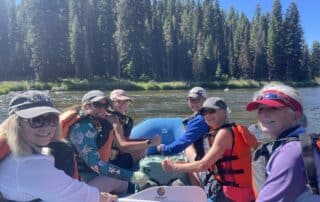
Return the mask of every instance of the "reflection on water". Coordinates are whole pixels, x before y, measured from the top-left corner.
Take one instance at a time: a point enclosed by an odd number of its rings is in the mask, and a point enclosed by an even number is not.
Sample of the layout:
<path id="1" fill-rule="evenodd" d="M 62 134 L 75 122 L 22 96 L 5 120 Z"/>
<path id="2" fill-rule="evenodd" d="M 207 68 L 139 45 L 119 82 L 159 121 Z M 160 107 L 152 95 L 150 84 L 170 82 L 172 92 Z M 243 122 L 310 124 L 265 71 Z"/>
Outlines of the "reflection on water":
<path id="1" fill-rule="evenodd" d="M 134 91 L 128 92 L 130 97 L 132 97 L 133 101 L 129 107 L 129 114 L 134 118 L 136 123 L 148 117 L 183 117 L 188 116 L 190 112 L 187 106 L 186 99 L 187 90 L 180 90 L 178 91 Z M 208 92 L 209 96 L 216 96 L 223 97 L 229 106 L 232 112 L 230 114 L 230 119 L 240 122 L 246 125 L 249 125 L 255 122 L 256 117 L 254 112 L 250 113 L 245 110 L 246 103 L 251 100 L 253 92 L 258 89 L 238 89 L 236 90 L 232 89 L 226 92 L 222 90 L 209 90 Z M 320 87 L 314 88 L 300 88 L 299 90 L 301 94 L 305 112 L 308 118 L 310 132 L 320 132 L 320 125 L 318 121 L 320 118 Z M 62 111 L 71 106 L 76 104 L 80 104 L 82 96 L 85 92 L 70 92 L 51 92 L 50 96 L 57 107 Z M 7 115 L 7 107 L 12 95 L 12 94 L 0 96 L 0 119 L 3 120 Z"/>

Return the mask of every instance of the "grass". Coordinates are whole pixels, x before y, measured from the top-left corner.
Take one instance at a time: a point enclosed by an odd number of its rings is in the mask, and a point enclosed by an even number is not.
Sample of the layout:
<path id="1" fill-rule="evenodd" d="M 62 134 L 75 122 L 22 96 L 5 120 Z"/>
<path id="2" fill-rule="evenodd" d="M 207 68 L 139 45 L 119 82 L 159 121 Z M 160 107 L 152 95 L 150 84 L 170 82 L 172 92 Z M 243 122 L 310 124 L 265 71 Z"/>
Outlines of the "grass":
<path id="1" fill-rule="evenodd" d="M 237 80 L 233 79 L 224 81 L 190 82 L 179 81 L 165 82 L 157 82 L 153 81 L 145 82 L 135 82 L 127 80 L 109 79 L 97 79 L 90 81 L 86 79 L 79 79 L 71 78 L 69 79 L 65 79 L 55 82 L 46 83 L 42 82 L 30 81 L 6 81 L 0 82 L 0 94 L 6 94 L 11 91 L 20 91 L 32 89 L 42 90 L 65 91 L 83 91 L 95 89 L 106 90 L 111 90 L 119 88 L 127 90 L 171 90 L 188 89 L 194 86 L 201 86 L 210 89 L 238 88 L 258 88 L 264 85 L 267 81 L 243 80 Z M 320 78 L 316 78 L 315 80 L 304 82 L 285 82 L 288 84 L 295 87 L 320 86 Z"/>

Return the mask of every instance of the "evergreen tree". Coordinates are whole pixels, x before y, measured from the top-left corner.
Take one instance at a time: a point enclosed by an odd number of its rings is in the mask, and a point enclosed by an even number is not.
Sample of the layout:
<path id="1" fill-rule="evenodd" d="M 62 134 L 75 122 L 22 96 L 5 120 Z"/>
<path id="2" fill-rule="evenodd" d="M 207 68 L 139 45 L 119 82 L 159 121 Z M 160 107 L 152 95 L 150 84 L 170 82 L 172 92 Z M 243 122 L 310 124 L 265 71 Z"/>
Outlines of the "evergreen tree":
<path id="1" fill-rule="evenodd" d="M 141 69 L 143 65 L 143 58 L 144 36 L 145 27 L 144 24 L 145 20 L 144 17 L 145 17 L 143 9 L 143 1 L 125 0 L 119 0 L 118 10 L 117 31 L 116 35 L 118 46 L 118 51 L 119 57 L 118 68 L 120 71 L 120 75 L 125 78 L 136 79 L 141 75 L 142 71 Z"/>
<path id="2" fill-rule="evenodd" d="M 61 34 L 57 28 L 59 24 L 59 17 L 61 8 L 59 3 L 61 1 L 55 1 L 45 0 L 41 1 L 33 0 L 26 0 L 26 4 L 27 32 L 27 37 L 26 39 L 31 49 L 32 57 L 31 62 L 31 66 L 34 70 L 35 74 L 35 79 L 43 81 L 51 81 L 56 80 L 60 70 L 61 66 L 58 66 L 60 60 L 63 59 L 61 54 L 59 54 L 61 41 L 57 41 L 57 35 Z"/>
<path id="3" fill-rule="evenodd" d="M 93 51 L 93 70 L 95 75 L 104 76 L 102 75 L 109 76 L 116 76 L 117 72 L 116 73 L 117 57 L 117 49 L 116 44 L 113 38 L 116 30 L 116 23 L 115 25 L 116 15 L 115 10 L 116 4 L 115 0 L 98 0 L 96 3 L 96 8 L 94 9 L 96 12 L 94 22 L 96 23 L 93 35 L 94 44 Z"/>
<path id="4" fill-rule="evenodd" d="M 268 34 L 267 56 L 267 62 L 269 67 L 268 72 L 268 79 L 273 80 L 280 80 L 285 78 L 285 64 L 283 64 L 284 59 L 285 59 L 283 55 L 283 34 L 282 17 L 280 1 L 278 0 L 274 0 L 273 5 L 272 12 L 270 18 Z"/>
<path id="5" fill-rule="evenodd" d="M 313 78 L 315 77 L 319 77 L 320 75 L 320 42 L 318 41 L 314 41 L 312 45 L 312 48 L 310 61 L 311 71 L 311 76 L 312 74 Z"/>
<path id="6" fill-rule="evenodd" d="M 299 14 L 296 3 L 291 3 L 286 13 L 284 23 L 285 38 L 284 43 L 284 48 L 286 59 L 286 80 L 304 80 L 308 79 L 306 72 L 301 63 L 303 58 L 303 47 L 302 49 L 303 43 L 303 32 L 299 21 Z"/>

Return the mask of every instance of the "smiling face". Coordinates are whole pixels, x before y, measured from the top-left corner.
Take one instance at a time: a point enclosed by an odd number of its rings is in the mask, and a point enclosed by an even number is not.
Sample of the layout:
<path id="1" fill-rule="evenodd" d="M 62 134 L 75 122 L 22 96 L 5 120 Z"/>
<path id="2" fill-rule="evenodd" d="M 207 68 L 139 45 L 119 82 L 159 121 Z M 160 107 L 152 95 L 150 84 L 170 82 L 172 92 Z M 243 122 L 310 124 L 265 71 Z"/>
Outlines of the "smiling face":
<path id="1" fill-rule="evenodd" d="M 202 98 L 187 98 L 187 102 L 190 109 L 194 112 L 198 111 L 202 106 L 202 105 L 205 100 Z"/>
<path id="2" fill-rule="evenodd" d="M 123 114 L 127 114 L 128 110 L 128 108 L 130 100 L 114 100 L 116 101 L 112 101 L 112 106 L 113 110 L 117 111 Z"/>
<path id="3" fill-rule="evenodd" d="M 50 142 L 53 138 L 56 132 L 58 124 L 58 115 L 49 113 L 50 114 L 46 114 L 30 119 L 21 119 L 21 134 L 24 140 L 30 144 L 40 146 L 40 147 L 45 146 L 50 143 Z"/>
<path id="4" fill-rule="evenodd" d="M 206 123 L 213 129 L 219 128 L 221 126 L 226 122 L 226 111 L 222 109 L 215 110 L 213 109 L 208 109 L 203 112 L 205 119 Z"/>
<path id="5" fill-rule="evenodd" d="M 258 118 L 259 124 L 263 133 L 270 135 L 271 137 L 275 139 L 284 131 L 296 125 L 297 123 L 297 119 L 295 113 L 288 107 L 274 108 L 276 107 L 270 107 L 266 105 L 260 105 L 258 108 Z"/>

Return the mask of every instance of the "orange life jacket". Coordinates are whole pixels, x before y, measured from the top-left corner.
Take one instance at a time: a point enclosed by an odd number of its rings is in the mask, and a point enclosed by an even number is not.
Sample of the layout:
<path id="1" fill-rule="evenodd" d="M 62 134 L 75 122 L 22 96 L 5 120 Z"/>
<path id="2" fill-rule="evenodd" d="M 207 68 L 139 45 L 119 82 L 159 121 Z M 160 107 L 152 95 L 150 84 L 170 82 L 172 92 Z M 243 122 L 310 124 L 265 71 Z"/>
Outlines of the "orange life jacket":
<path id="1" fill-rule="evenodd" d="M 222 128 L 230 128 L 233 136 L 233 141 L 231 151 L 231 155 L 225 155 L 220 159 L 212 166 L 211 170 L 214 177 L 217 180 L 223 185 L 227 186 L 242 187 L 252 187 L 251 168 L 251 148 L 258 146 L 258 142 L 255 136 L 249 132 L 249 131 L 246 127 L 236 123 L 229 123 L 231 124 L 226 124 L 221 127 L 212 135 L 206 135 L 209 139 L 210 147 L 214 141 L 214 137 L 218 130 Z M 223 169 L 223 164 L 227 164 L 225 163 L 229 163 L 231 169 Z M 232 181 L 228 181 L 225 179 L 233 179 Z"/>
<path id="2" fill-rule="evenodd" d="M 68 139 L 68 135 L 70 127 L 72 126 L 81 119 L 83 118 L 87 118 L 87 116 L 81 116 L 77 110 L 70 110 L 65 112 L 60 115 L 59 120 L 62 130 L 62 137 L 66 139 Z M 101 145 L 101 141 L 95 141 L 97 142 L 98 150 L 100 157 L 101 160 L 105 161 L 109 161 L 111 157 L 112 152 L 113 134 L 113 130 L 110 128 L 108 128 L 108 131 L 102 131 L 103 135 L 108 136 L 105 138 L 103 137 L 102 143 Z M 97 128 L 102 127 L 102 123 L 101 122 L 93 119 L 92 120 Z"/>

